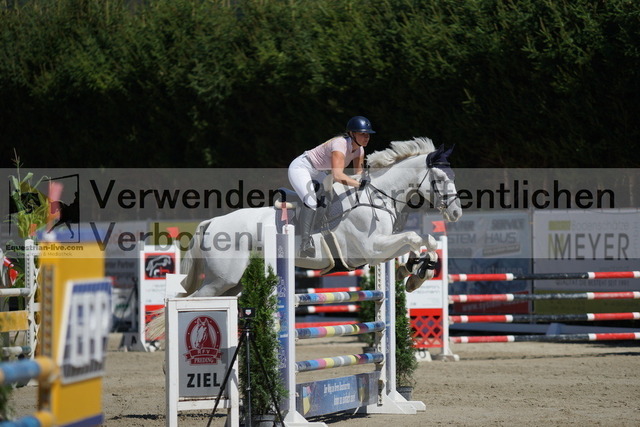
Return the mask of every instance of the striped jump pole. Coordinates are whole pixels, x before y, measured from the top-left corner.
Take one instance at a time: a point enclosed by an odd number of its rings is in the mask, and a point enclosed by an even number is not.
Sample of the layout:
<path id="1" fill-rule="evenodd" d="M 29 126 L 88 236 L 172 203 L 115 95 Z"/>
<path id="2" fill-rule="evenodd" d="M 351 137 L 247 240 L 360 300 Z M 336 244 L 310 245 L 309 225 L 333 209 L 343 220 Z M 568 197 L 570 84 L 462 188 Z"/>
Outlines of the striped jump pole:
<path id="1" fill-rule="evenodd" d="M 312 322 L 295 322 L 295 328 L 299 329 L 303 328 L 320 327 L 336 326 L 356 324 L 359 323 L 355 320 L 348 321 L 342 320 L 338 321 L 322 321 L 316 322 L 312 321 Z"/>
<path id="2" fill-rule="evenodd" d="M 35 379 L 39 382 L 40 392 L 44 397 L 50 392 L 51 380 L 57 372 L 57 367 L 55 363 L 51 358 L 45 357 L 37 357 L 33 359 L 25 359 L 13 362 L 5 362 L 0 365 L 0 385 L 5 385 L 19 383 L 25 383 L 31 379 Z M 39 405 L 38 409 L 34 414 L 22 417 L 13 421 L 5 421 L 0 424 L 3 426 L 50 427 L 55 425 L 55 416 L 51 411 L 46 409 L 43 405 Z"/>
<path id="3" fill-rule="evenodd" d="M 31 290 L 28 288 L 3 288 L 1 289 L 0 290 L 0 297 L 25 297 L 30 295 Z"/>
<path id="4" fill-rule="evenodd" d="M 640 271 L 617 271 L 613 272 L 594 272 L 572 273 L 550 273 L 528 274 L 499 273 L 495 274 L 448 274 L 449 282 L 495 281 L 533 280 L 570 280 L 581 279 L 585 280 L 606 279 L 635 279 L 640 278 Z"/>
<path id="5" fill-rule="evenodd" d="M 356 335 L 383 331 L 385 327 L 385 322 L 381 321 L 377 321 L 375 322 L 369 322 L 350 324 L 342 324 L 333 326 L 296 328 L 296 338 L 301 339 L 319 338 L 341 336 Z"/>
<path id="6" fill-rule="evenodd" d="M 364 276 L 368 274 L 364 269 L 357 269 L 352 271 L 336 272 L 322 275 L 320 270 L 311 270 L 297 271 L 295 276 L 298 278 L 308 278 L 331 277 L 359 277 Z"/>
<path id="7" fill-rule="evenodd" d="M 36 379 L 43 382 L 49 382 L 51 375 L 56 371 L 56 366 L 53 360 L 47 357 L 37 357 L 34 359 L 25 359 L 13 362 L 7 362 L 0 364 L 0 384 L 10 384 L 20 382 L 25 382 L 32 379 Z"/>
<path id="8" fill-rule="evenodd" d="M 622 341 L 635 340 L 640 340 L 640 332 L 631 332 L 629 333 L 594 333 L 572 334 L 544 335 L 514 335 L 492 336 L 459 336 L 450 338 L 452 342 L 461 344 L 466 343 L 489 343 L 512 342 L 577 342 L 600 341 L 607 341 L 618 340 Z"/>
<path id="9" fill-rule="evenodd" d="M 304 305 L 297 307 L 295 311 L 296 315 L 317 314 L 353 313 L 358 312 L 360 309 L 359 305 L 355 304 L 344 304 L 332 305 Z M 313 288 L 299 289 L 295 290 L 305 292 L 308 294 L 322 294 L 344 292 L 356 292 L 361 290 L 361 288 L 357 286 L 352 286 L 348 287 Z"/>
<path id="10" fill-rule="evenodd" d="M 621 299 L 640 299 L 640 292 L 636 291 L 631 291 L 627 292 L 593 292 L 571 293 L 530 294 L 488 294 L 466 295 L 449 295 L 449 299 L 450 303 L 484 302 L 497 301 L 539 300 L 584 299 L 590 300 Z"/>
<path id="11" fill-rule="evenodd" d="M 2 357 L 6 358 L 11 357 L 15 357 L 28 354 L 32 354 L 32 349 L 27 346 L 12 346 L 10 347 L 2 347 L 1 350 Z"/>
<path id="12" fill-rule="evenodd" d="M 360 307 L 355 304 L 346 304 L 342 305 L 337 305 L 315 306 L 311 305 L 303 306 L 296 308 L 296 314 L 299 315 L 309 314 L 328 313 L 351 313 L 359 311 Z"/>
<path id="13" fill-rule="evenodd" d="M 363 354 L 359 354 L 322 358 L 296 362 L 295 367 L 297 372 L 306 372 L 349 366 L 377 363 L 382 363 L 384 360 L 384 354 L 380 353 L 365 353 Z"/>
<path id="14" fill-rule="evenodd" d="M 395 329 L 393 311 L 395 304 L 395 273 L 392 262 L 376 266 L 376 288 L 372 291 L 345 291 L 322 293 L 295 294 L 295 275 L 293 267 L 295 256 L 294 227 L 286 224 L 282 233 L 276 233 L 274 227 L 266 225 L 264 238 L 265 248 L 274 248 L 274 254 L 265 252 L 265 259 L 274 259 L 279 282 L 277 289 L 279 331 L 278 335 L 279 345 L 278 359 L 281 363 L 281 372 L 289 397 L 282 402 L 281 409 L 285 415 L 285 425 L 326 426 L 323 422 L 309 423 L 307 418 L 345 411 L 357 411 L 371 413 L 415 414 L 417 410 L 427 409 L 422 402 L 408 402 L 395 391 L 395 353 L 389 351 L 394 348 Z M 295 328 L 295 310 L 298 305 L 306 306 L 358 301 L 376 301 L 376 318 L 371 322 L 300 328 Z M 330 357 L 296 362 L 296 337 L 306 339 L 360 334 L 362 333 L 377 333 L 376 350 L 370 353 Z M 366 364 L 375 364 L 375 370 L 371 372 L 300 383 L 296 383 L 296 375 L 302 372 Z M 269 239 L 275 239 L 275 245 L 271 245 Z"/>
<path id="15" fill-rule="evenodd" d="M 627 312 L 625 313 L 593 313 L 571 314 L 531 315 L 524 314 L 520 315 L 450 315 L 449 319 L 451 323 L 482 323 L 489 322 L 502 323 L 525 322 L 534 322 L 538 321 L 545 322 L 570 321 L 605 321 L 628 320 L 636 320 L 640 319 L 640 312 Z"/>
<path id="16" fill-rule="evenodd" d="M 322 304 L 328 304 L 344 302 L 380 301 L 384 299 L 384 292 L 375 290 L 376 291 L 366 290 L 365 291 L 347 292 L 322 293 L 318 294 L 295 294 L 295 303 L 301 305 Z"/>
<path id="17" fill-rule="evenodd" d="M 297 289 L 297 291 L 302 291 L 308 293 L 321 293 L 344 292 L 348 292 L 359 291 L 362 289 L 357 286 L 353 286 L 349 287 L 340 287 L 318 288 L 313 288 Z"/>

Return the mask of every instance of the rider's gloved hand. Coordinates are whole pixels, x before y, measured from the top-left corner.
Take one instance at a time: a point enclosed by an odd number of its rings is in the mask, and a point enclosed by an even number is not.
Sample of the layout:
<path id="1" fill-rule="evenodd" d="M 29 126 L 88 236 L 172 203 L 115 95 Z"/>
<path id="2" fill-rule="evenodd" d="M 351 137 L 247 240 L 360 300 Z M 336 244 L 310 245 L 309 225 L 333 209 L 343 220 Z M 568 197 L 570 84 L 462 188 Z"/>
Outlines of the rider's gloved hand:
<path id="1" fill-rule="evenodd" d="M 363 190 L 369 182 L 369 180 L 363 178 L 360 182 L 360 185 L 359 190 Z"/>

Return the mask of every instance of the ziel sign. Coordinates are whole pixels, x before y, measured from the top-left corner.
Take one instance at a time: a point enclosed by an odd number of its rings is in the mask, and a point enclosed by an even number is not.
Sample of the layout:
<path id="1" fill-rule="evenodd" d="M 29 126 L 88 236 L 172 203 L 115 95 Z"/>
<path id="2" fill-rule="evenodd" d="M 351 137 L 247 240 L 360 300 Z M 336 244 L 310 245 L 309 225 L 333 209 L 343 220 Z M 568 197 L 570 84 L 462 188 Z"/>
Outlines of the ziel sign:
<path id="1" fill-rule="evenodd" d="M 226 374 L 229 374 L 229 380 L 221 394 L 222 400 L 219 408 L 226 408 L 229 412 L 229 425 L 238 425 L 238 382 L 237 359 L 232 367 L 231 360 L 238 345 L 238 320 L 237 297 L 208 297 L 206 298 L 173 298 L 167 299 L 165 311 L 166 325 L 166 368 L 167 426 L 177 426 L 177 415 L 179 411 L 190 410 L 211 410 L 215 405 L 216 398 L 221 391 Z"/>

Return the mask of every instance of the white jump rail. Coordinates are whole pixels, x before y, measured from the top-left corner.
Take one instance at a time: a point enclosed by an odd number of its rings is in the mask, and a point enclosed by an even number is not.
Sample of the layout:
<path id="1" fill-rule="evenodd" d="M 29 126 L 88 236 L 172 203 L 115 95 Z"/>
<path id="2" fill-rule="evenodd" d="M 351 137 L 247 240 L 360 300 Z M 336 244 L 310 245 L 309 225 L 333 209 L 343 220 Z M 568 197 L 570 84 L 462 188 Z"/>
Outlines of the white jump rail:
<path id="1" fill-rule="evenodd" d="M 11 333 L 25 333 L 24 346 L 17 346 L 3 347 L 1 350 L 4 357 L 24 355 L 33 360 L 38 342 L 39 324 L 36 319 L 36 313 L 40 313 L 40 303 L 35 300 L 37 288 L 37 269 L 35 265 L 35 258 L 38 254 L 38 249 L 32 238 L 25 240 L 24 254 L 25 260 L 25 288 L 0 288 L 0 297 L 4 298 L 15 297 L 20 297 L 24 298 L 25 306 L 23 310 L 11 311 L 4 311 L 0 313 L 1 319 L 7 324 L 12 326 L 3 328 L 3 342 L 9 342 Z"/>

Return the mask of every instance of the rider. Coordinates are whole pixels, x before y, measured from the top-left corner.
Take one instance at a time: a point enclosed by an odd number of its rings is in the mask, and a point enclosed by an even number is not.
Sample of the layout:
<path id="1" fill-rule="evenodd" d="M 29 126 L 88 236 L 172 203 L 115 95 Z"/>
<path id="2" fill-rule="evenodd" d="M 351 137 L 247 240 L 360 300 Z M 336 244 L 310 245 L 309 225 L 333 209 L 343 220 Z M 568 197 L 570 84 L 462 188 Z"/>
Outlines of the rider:
<path id="1" fill-rule="evenodd" d="M 301 238 L 300 257 L 315 257 L 315 249 L 311 235 L 311 229 L 318 211 L 326 209 L 326 205 L 318 202 L 316 192 L 322 184 L 324 177 L 331 173 L 335 182 L 354 187 L 359 187 L 367 183 L 352 178 L 343 171 L 353 160 L 353 165 L 356 175 L 362 175 L 365 153 L 364 148 L 368 144 L 371 134 L 375 133 L 369 120 L 362 116 L 355 116 L 348 121 L 345 133 L 334 137 L 310 150 L 306 151 L 291 162 L 288 171 L 289 181 L 304 204 L 302 208 L 299 222 L 301 229 Z"/>

